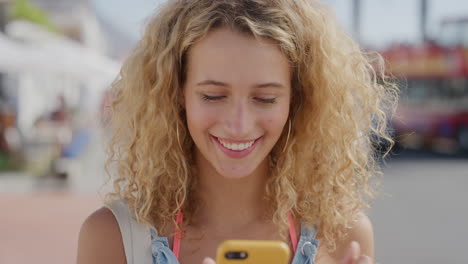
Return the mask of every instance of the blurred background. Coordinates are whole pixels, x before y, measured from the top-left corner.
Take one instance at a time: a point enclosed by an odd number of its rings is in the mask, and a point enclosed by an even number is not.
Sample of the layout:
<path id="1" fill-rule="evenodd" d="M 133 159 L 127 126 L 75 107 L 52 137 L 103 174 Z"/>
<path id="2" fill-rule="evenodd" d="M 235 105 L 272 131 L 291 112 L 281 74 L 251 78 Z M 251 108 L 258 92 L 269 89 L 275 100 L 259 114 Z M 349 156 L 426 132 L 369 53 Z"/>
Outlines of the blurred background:
<path id="1" fill-rule="evenodd" d="M 107 92 L 121 65 L 140 36 L 146 21 L 163 0 L 0 0 L 0 263 L 74 263 L 79 227 L 87 216 L 102 205 L 102 194 L 109 190 L 103 167 L 105 155 L 103 149 L 106 136 L 100 129 L 109 116 Z M 468 190 L 468 0 L 321 0 L 332 8 L 345 30 L 367 50 L 381 52 L 387 63 L 387 67 L 400 82 L 401 96 L 395 118 L 389 120 L 397 145 L 382 165 L 385 173 L 381 192 L 369 214 L 374 225 L 377 263 L 468 263 Z"/>

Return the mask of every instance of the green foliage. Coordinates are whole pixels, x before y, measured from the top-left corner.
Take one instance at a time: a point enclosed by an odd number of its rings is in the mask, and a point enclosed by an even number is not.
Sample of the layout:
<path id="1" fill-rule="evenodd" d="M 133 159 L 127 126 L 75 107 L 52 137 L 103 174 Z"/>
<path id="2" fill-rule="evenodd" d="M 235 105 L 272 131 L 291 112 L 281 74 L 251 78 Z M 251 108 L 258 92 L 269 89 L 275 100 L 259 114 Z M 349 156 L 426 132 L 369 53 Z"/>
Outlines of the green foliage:
<path id="1" fill-rule="evenodd" d="M 45 12 L 31 4 L 28 0 L 14 0 L 13 4 L 13 8 L 12 17 L 15 19 L 20 19 L 24 20 L 40 25 L 44 27 L 48 30 L 54 32 L 58 31 L 56 27 L 52 24 L 45 13 Z"/>
<path id="2" fill-rule="evenodd" d="M 0 151 L 0 172 L 5 171 L 17 171 L 22 169 L 22 167 L 19 161 L 12 156 L 11 154 Z"/>

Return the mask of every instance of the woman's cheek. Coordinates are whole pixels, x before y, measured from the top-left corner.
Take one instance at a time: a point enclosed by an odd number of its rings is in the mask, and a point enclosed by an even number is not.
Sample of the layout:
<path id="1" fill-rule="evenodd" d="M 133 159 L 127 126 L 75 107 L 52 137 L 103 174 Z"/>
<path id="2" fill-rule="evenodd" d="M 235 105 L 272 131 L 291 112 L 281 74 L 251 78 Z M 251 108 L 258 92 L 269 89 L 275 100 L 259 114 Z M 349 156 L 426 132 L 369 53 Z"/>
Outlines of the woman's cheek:
<path id="1" fill-rule="evenodd" d="M 288 125 L 288 119 L 289 113 L 288 108 L 283 107 L 279 107 L 273 111 L 265 112 L 261 114 L 258 115 L 262 117 L 263 118 L 261 118 L 263 126 L 267 128 L 267 130 L 272 132 L 275 136 L 279 137 L 286 125 L 287 127 Z"/>
<path id="2" fill-rule="evenodd" d="M 220 108 L 213 105 L 208 105 L 200 103 L 191 104 L 190 111 L 187 112 L 188 122 L 194 123 L 194 126 L 207 128 L 215 123 L 219 117 L 219 113 L 220 109 L 217 108 Z"/>

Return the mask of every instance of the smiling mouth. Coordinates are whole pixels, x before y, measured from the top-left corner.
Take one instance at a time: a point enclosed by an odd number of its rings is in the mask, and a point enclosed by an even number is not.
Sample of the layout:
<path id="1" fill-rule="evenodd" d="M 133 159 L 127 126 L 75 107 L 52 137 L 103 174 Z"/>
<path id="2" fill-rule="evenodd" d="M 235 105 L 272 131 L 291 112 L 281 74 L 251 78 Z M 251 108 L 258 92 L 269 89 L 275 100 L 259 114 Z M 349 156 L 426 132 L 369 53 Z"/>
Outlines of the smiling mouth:
<path id="1" fill-rule="evenodd" d="M 215 138 L 217 142 L 225 148 L 231 151 L 241 152 L 250 148 L 262 137 L 252 140 L 248 141 L 244 141 L 240 142 L 239 141 L 235 143 L 231 141 L 221 139 L 215 136 L 213 136 L 214 140 Z"/>

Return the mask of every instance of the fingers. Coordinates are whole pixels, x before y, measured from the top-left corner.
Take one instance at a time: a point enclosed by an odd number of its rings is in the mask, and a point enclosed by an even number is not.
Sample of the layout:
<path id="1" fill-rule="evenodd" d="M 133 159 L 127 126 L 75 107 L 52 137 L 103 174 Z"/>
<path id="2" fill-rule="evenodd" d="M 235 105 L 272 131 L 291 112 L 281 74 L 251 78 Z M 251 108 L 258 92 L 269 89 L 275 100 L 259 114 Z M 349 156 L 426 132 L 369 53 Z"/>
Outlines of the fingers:
<path id="1" fill-rule="evenodd" d="M 360 246 L 358 242 L 354 241 L 352 242 L 351 242 L 349 247 L 348 248 L 347 252 L 341 262 L 343 264 L 356 264 L 360 255 Z"/>
<path id="2" fill-rule="evenodd" d="M 372 264 L 371 259 L 367 256 L 363 255 L 359 257 L 357 261 L 357 264 Z"/>
<path id="3" fill-rule="evenodd" d="M 208 257 L 207 257 L 203 260 L 202 264 L 216 264 L 214 260 Z"/>

